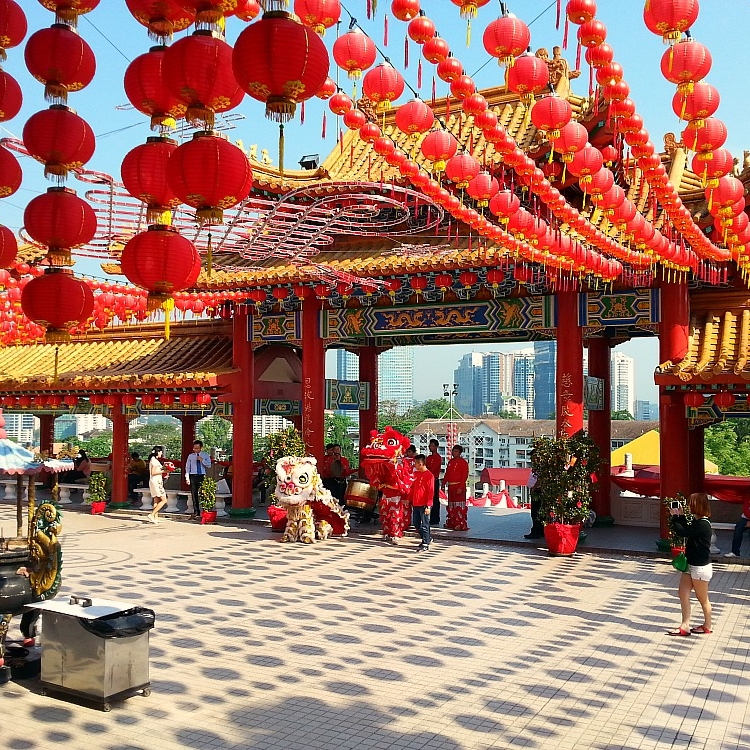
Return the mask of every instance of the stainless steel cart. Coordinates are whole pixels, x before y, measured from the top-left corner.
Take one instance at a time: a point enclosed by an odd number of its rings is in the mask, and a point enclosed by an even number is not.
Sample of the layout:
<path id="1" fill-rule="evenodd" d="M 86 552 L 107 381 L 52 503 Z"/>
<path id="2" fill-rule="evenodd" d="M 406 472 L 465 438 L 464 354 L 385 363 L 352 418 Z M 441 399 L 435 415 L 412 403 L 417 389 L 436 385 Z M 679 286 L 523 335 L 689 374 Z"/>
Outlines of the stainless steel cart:
<path id="1" fill-rule="evenodd" d="M 155 617 L 152 610 L 99 599 L 72 597 L 68 600 L 54 600 L 27 605 L 29 609 L 36 609 L 42 611 L 42 634 L 41 677 L 42 693 L 57 692 L 87 699 L 99 703 L 104 711 L 109 711 L 111 701 L 123 699 L 141 692 L 144 696 L 150 695 L 149 668 L 149 631 L 153 626 Z"/>

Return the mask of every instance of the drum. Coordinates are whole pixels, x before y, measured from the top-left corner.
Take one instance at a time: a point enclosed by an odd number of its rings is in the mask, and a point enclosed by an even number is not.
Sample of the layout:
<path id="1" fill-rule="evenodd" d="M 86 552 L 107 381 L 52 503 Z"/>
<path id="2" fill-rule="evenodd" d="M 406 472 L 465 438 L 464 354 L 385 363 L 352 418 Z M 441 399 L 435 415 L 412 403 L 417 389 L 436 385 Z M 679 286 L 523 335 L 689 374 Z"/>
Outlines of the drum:
<path id="1" fill-rule="evenodd" d="M 377 503 L 378 495 L 378 491 L 368 483 L 356 478 L 352 478 L 348 481 L 344 497 L 345 505 L 349 507 L 361 509 L 367 511 L 374 511 Z"/>

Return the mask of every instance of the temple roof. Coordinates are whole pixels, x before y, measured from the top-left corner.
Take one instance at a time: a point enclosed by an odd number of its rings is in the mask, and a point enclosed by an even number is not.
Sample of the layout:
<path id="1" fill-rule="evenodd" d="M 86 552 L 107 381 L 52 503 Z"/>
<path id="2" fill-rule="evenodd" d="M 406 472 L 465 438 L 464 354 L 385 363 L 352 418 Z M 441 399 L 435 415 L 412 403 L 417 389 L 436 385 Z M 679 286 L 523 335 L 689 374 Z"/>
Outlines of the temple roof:
<path id="1" fill-rule="evenodd" d="M 219 378 L 233 374 L 231 326 L 220 320 L 172 325 L 170 340 L 165 340 L 163 324 L 134 327 L 117 327 L 60 346 L 40 344 L 0 348 L 0 388 L 5 394 L 63 392 L 68 393 L 110 391 L 130 392 L 157 389 L 211 389 L 220 385 Z M 55 354 L 58 358 L 55 378 Z"/>

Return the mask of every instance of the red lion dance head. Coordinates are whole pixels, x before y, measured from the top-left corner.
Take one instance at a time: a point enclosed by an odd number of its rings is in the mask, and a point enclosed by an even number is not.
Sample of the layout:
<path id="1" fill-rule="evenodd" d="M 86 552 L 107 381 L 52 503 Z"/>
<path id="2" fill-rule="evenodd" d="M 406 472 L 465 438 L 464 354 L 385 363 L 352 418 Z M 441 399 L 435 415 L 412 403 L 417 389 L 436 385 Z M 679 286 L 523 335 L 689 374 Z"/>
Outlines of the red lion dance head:
<path id="1" fill-rule="evenodd" d="M 381 434 L 372 430 L 370 442 L 361 452 L 361 467 L 364 471 L 371 485 L 382 491 L 387 495 L 401 494 L 411 483 L 404 475 L 404 470 L 402 458 L 410 444 L 409 438 L 396 431 L 388 425 Z"/>

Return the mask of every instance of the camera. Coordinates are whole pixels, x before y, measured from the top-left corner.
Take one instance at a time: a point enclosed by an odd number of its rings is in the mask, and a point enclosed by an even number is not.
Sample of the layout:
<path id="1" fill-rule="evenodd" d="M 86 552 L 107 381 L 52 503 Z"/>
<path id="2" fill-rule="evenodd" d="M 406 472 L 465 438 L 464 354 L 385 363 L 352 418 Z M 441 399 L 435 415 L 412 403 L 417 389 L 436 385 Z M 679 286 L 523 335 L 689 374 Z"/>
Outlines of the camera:
<path id="1" fill-rule="evenodd" d="M 681 504 L 680 501 L 671 501 L 670 504 L 670 508 L 676 510 L 681 508 Z"/>

